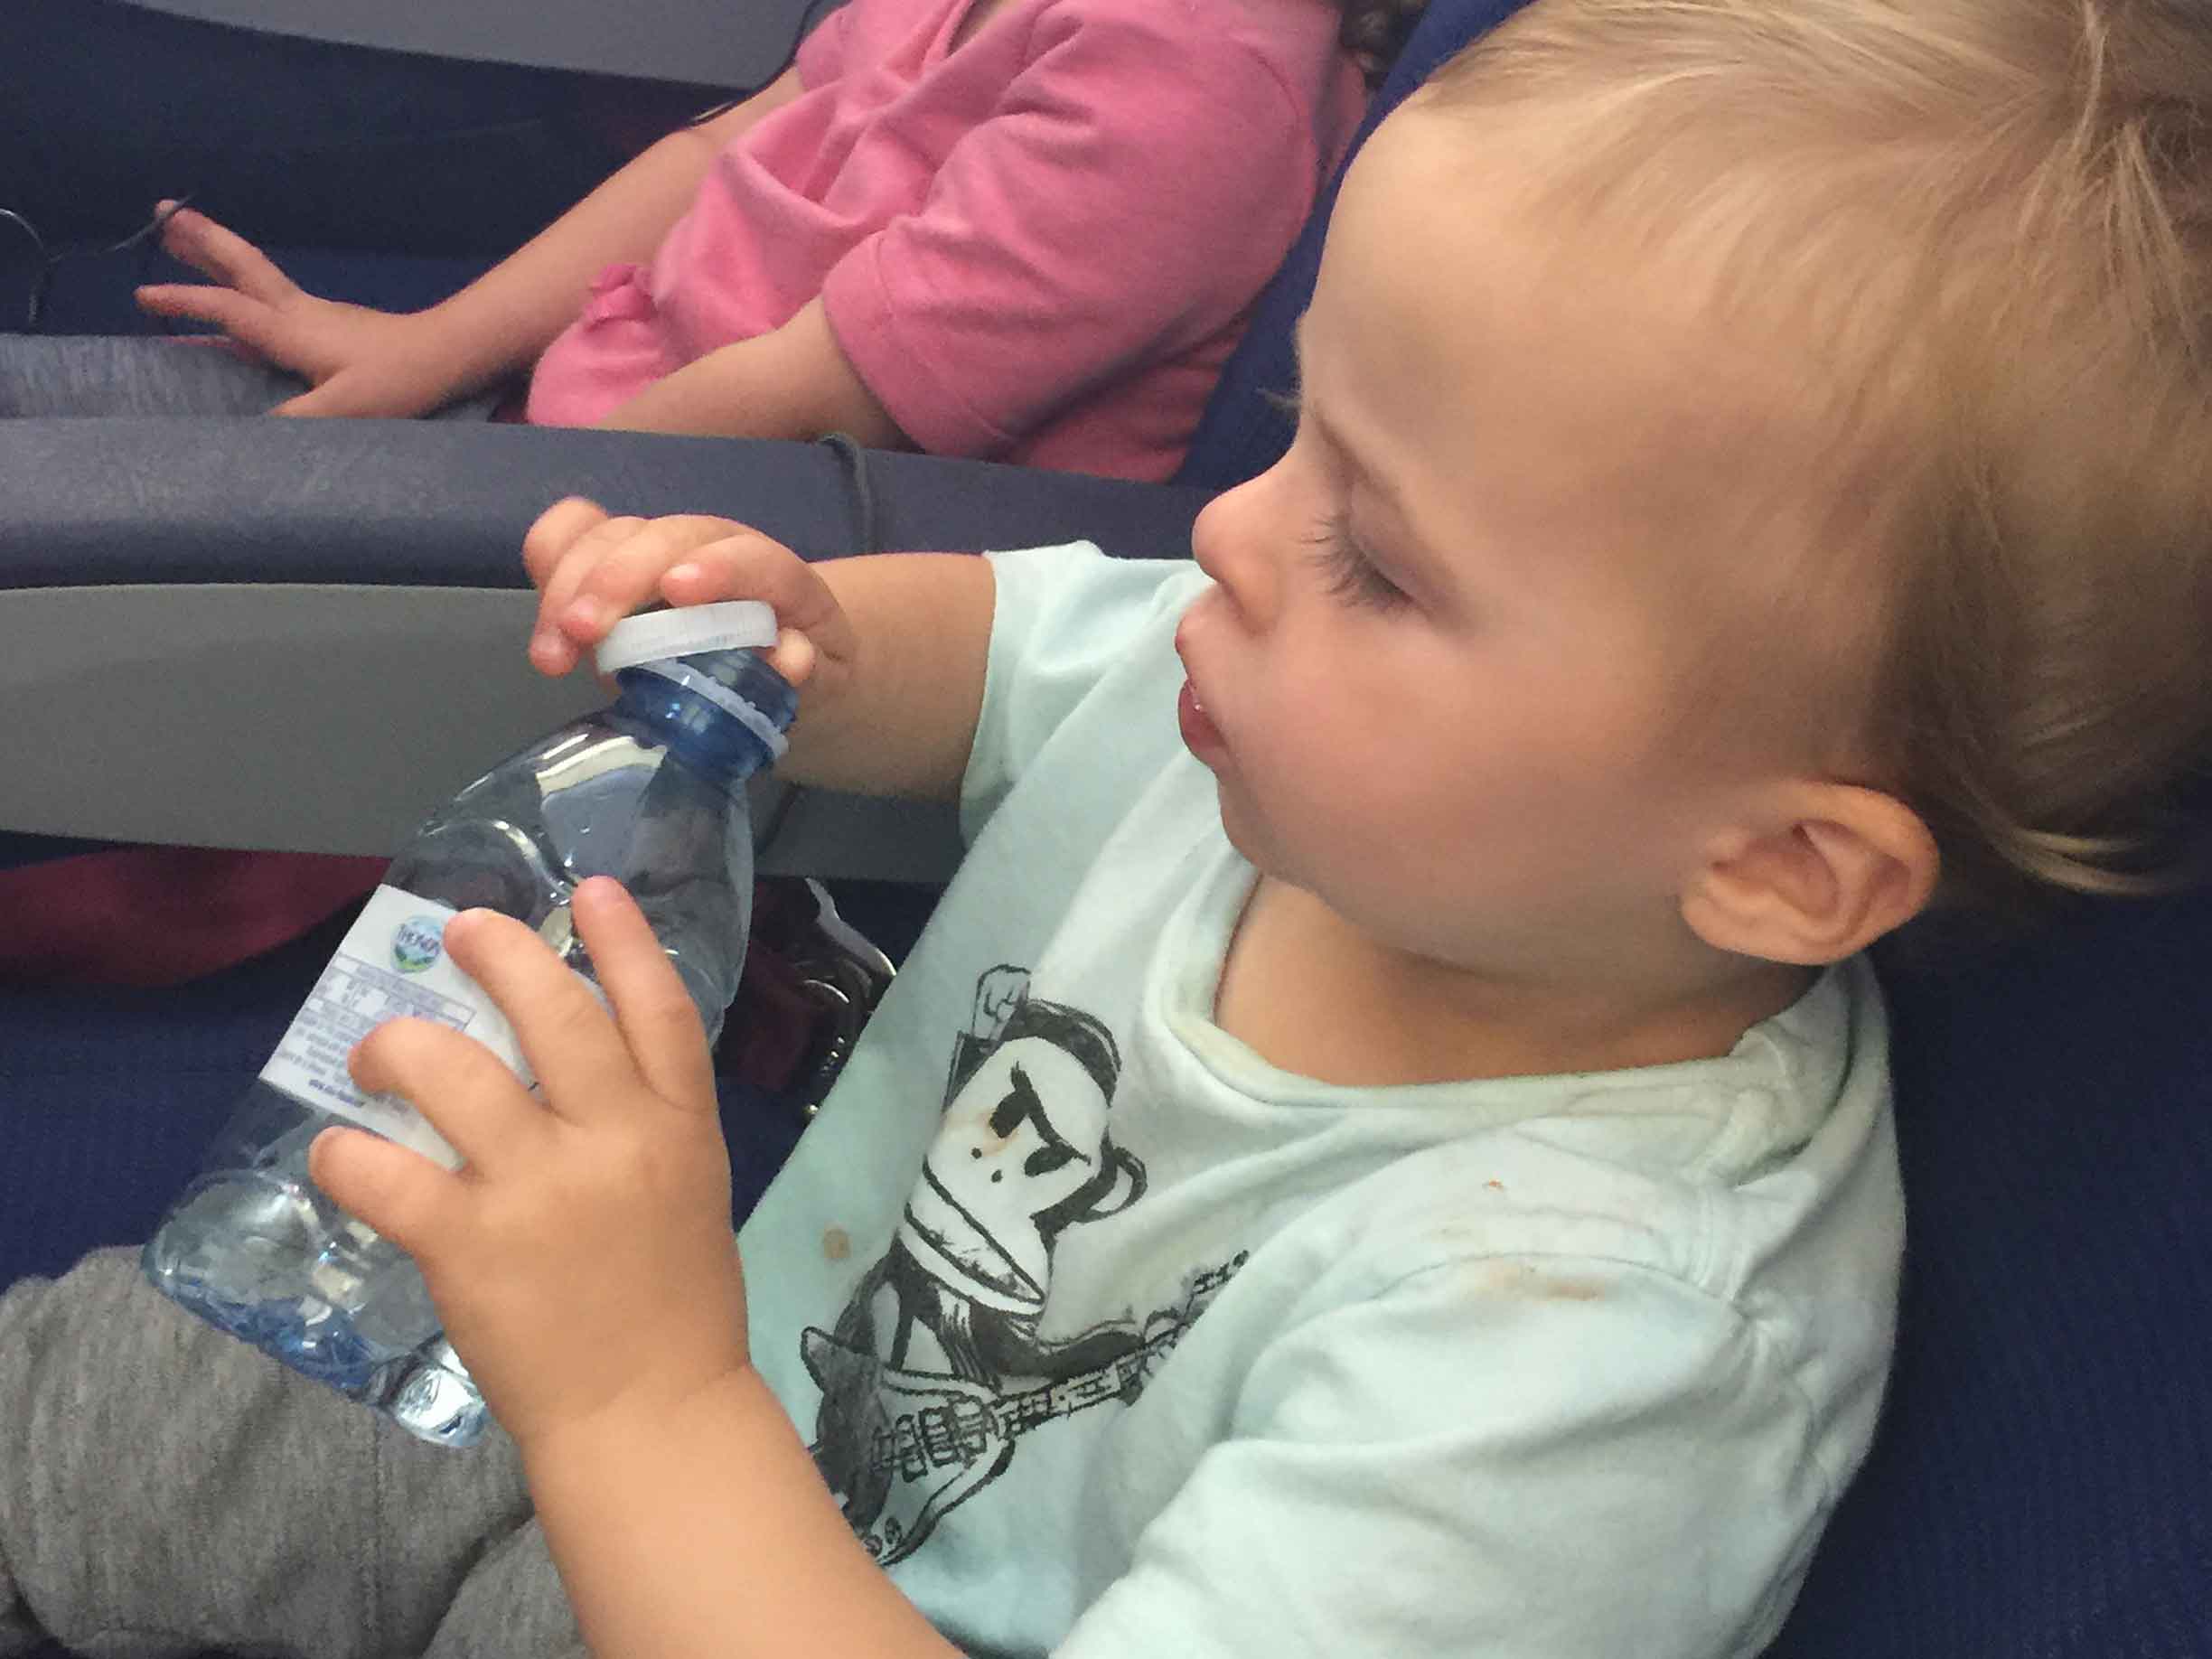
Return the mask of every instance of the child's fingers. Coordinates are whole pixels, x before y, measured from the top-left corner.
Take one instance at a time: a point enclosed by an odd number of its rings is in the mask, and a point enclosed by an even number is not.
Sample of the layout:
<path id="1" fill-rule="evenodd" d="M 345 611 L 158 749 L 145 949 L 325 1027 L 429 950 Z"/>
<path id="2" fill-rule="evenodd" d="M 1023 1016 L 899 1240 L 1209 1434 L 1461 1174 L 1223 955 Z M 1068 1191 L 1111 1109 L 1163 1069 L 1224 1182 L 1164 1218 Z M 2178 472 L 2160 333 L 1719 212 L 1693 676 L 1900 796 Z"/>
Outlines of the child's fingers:
<path id="1" fill-rule="evenodd" d="M 794 689 L 801 688 L 811 680 L 818 660 L 818 653 L 811 638 L 801 632 L 789 628 L 781 628 L 775 644 L 766 654 L 767 664 Z"/>
<path id="2" fill-rule="evenodd" d="M 291 296 L 297 288 L 277 266 L 251 243 L 205 215 L 187 209 L 173 213 L 163 229 L 163 247 L 167 253 L 204 274 L 252 297 L 271 305 Z"/>
<path id="3" fill-rule="evenodd" d="M 726 520 L 702 515 L 675 515 L 634 524 L 630 533 L 597 545 L 579 544 L 576 553 L 563 564 L 548 592 L 546 615 L 577 644 L 595 643 L 616 621 L 662 597 L 662 580 L 670 569 L 689 561 L 696 549 L 736 534 L 753 534 Z M 717 597 L 742 596 L 726 593 Z"/>
<path id="4" fill-rule="evenodd" d="M 308 1172 L 314 1182 L 333 1202 L 418 1260 L 436 1252 L 440 1241 L 451 1233 L 466 1195 L 460 1177 L 419 1154 L 364 1130 L 333 1127 L 320 1133 L 309 1149 Z"/>
<path id="5" fill-rule="evenodd" d="M 540 583 L 540 603 L 528 652 L 535 665 L 547 674 L 565 674 L 576 665 L 583 648 L 595 643 L 604 632 L 579 638 L 562 620 L 579 585 L 592 569 L 648 522 L 634 516 L 612 517 L 601 513 L 596 521 L 585 524 L 548 567 Z"/>
<path id="6" fill-rule="evenodd" d="M 444 940 L 451 960 L 475 981 L 505 1016 L 537 1080 L 545 1103 L 558 1116 L 580 1120 L 597 1115 L 594 1110 L 622 1098 L 635 1088 L 640 1073 L 613 1017 L 576 975 L 530 928 L 509 917 L 490 911 L 469 911 L 448 923 Z M 595 970 L 604 974 L 607 968 L 594 957 Z"/>
<path id="7" fill-rule="evenodd" d="M 697 1008 L 639 907 L 616 880 L 595 876 L 578 885 L 572 897 L 573 915 L 630 1053 L 645 1083 L 662 1099 L 713 1114 L 717 1105 L 711 1059 Z"/>
<path id="8" fill-rule="evenodd" d="M 575 614 L 575 602 L 584 585 L 610 562 L 635 557 L 632 547 L 642 537 L 650 535 L 659 522 L 631 515 L 607 517 L 576 538 L 549 573 L 542 587 L 538 632 L 552 633 L 580 650 L 595 644 L 625 611 L 611 609 L 587 619 Z"/>
<path id="9" fill-rule="evenodd" d="M 264 304 L 232 289 L 216 285 L 182 283 L 145 286 L 135 291 L 135 304 L 151 314 L 211 323 L 237 339 L 252 343 L 255 333 L 267 332 L 267 310 Z"/>
<path id="10" fill-rule="evenodd" d="M 534 586 L 543 592 L 562 558 L 582 536 L 606 521 L 610 516 L 600 505 L 583 497 L 572 496 L 562 499 L 543 511 L 526 532 L 522 543 L 522 560 Z"/>
<path id="11" fill-rule="evenodd" d="M 839 651 L 848 623 L 834 594 L 810 564 L 782 544 L 759 532 L 741 528 L 695 548 L 666 571 L 661 586 L 670 602 L 689 605 L 734 596 L 767 602 L 775 614 L 781 633 L 775 652 L 811 670 L 815 650 Z M 803 635 L 809 649 L 792 657 L 793 634 Z"/>
<path id="12" fill-rule="evenodd" d="M 348 1061 L 352 1080 L 367 1092 L 396 1095 L 410 1102 L 469 1166 L 494 1173 L 516 1148 L 525 1146 L 545 1130 L 544 1112 L 508 1067 L 483 1045 L 447 1026 L 423 1019 L 401 1018 L 380 1025 L 356 1046 Z"/>

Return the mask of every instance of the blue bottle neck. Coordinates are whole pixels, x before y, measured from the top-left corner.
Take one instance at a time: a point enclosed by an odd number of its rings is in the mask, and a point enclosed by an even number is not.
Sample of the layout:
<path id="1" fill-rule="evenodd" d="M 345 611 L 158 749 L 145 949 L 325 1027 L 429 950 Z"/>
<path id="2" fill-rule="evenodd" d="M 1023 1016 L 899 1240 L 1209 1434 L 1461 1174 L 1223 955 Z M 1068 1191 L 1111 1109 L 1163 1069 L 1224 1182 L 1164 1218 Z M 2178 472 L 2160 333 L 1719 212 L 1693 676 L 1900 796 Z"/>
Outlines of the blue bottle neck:
<path id="1" fill-rule="evenodd" d="M 797 711 L 797 692 L 752 650 L 724 650 L 623 669 L 616 676 L 621 690 L 614 714 L 637 723 L 692 769 L 720 787 L 735 789 L 750 774 L 771 764 L 782 751 L 781 738 Z"/>

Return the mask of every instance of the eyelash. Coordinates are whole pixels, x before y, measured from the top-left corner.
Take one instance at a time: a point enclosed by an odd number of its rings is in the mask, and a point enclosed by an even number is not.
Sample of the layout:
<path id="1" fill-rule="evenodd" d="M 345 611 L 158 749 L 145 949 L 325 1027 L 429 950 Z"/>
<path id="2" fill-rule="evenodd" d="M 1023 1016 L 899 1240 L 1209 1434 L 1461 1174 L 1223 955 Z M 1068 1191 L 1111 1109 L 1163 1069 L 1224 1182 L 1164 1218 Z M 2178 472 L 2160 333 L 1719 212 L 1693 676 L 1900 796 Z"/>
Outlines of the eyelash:
<path id="1" fill-rule="evenodd" d="M 1346 603 L 1380 610 L 1394 610 L 1411 604 L 1410 595 L 1390 580 L 1350 536 L 1345 515 L 1338 511 L 1321 520 L 1305 539 L 1324 575 L 1331 595 Z"/>

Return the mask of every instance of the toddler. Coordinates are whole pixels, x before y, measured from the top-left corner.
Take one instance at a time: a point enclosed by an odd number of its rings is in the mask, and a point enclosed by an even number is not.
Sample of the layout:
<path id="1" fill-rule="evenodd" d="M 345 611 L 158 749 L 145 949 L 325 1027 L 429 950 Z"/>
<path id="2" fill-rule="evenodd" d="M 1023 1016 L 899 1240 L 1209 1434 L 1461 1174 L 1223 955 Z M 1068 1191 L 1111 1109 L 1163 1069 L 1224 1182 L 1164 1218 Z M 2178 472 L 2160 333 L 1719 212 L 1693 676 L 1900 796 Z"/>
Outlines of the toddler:
<path id="1" fill-rule="evenodd" d="M 694 1014 L 633 905 L 605 881 L 576 895 L 609 1014 L 519 923 L 466 913 L 445 943 L 511 1016 L 545 1092 L 533 1099 L 467 1038 L 415 1021 L 384 1026 L 354 1055 L 361 1083 L 414 1099 L 469 1161 L 455 1175 L 352 1129 L 317 1143 L 317 1181 L 412 1251 L 512 1442 L 464 1457 L 422 1448 L 165 1308 L 112 1255 L 0 1302 L 0 1624 L 144 1652 L 764 1654 L 1752 1655 L 1770 1640 L 1873 1430 L 1891 1343 L 1902 1223 L 1879 993 L 1864 949 L 1928 906 L 2146 883 L 2151 810 L 2212 729 L 2199 645 L 2212 603 L 2212 399 L 2200 333 L 2212 257 L 2202 153 L 2212 27 L 2180 3 L 1538 0 L 1384 122 L 1349 172 L 1303 323 L 1298 436 L 1279 465 L 1207 507 L 1188 564 L 1111 561 L 1080 550 L 807 563 L 740 525 L 555 506 L 524 548 L 543 597 L 532 660 L 560 672 L 624 610 L 743 594 L 773 602 L 785 628 L 773 660 L 803 692 L 787 770 L 806 782 L 958 799 L 970 854 L 820 1117 L 732 1248 L 710 1076 Z"/>

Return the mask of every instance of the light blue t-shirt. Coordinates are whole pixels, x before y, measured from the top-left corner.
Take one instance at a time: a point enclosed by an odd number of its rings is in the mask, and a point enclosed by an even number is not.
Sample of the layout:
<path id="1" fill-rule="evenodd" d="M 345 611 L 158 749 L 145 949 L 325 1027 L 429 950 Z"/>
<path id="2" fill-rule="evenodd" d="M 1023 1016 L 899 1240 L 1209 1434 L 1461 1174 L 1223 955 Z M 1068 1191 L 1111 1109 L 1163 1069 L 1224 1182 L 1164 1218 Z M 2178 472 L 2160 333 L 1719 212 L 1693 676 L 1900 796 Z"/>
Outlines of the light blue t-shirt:
<path id="1" fill-rule="evenodd" d="M 1879 994 L 1864 963 L 1844 964 L 1720 1059 L 1610 1073 L 1363 1089 L 1322 1084 L 1274 1068 L 1213 1023 L 1214 988 L 1253 873 L 1223 836 L 1211 775 L 1178 741 L 1173 623 L 1204 579 L 1187 564 L 1139 564 L 1059 548 L 994 557 L 998 586 L 986 697 L 961 801 L 970 853 L 815 1123 L 745 1230 L 755 1359 L 785 1403 L 864 1542 L 939 1628 L 972 1654 L 1108 1659 L 1748 1656 L 1774 1634 L 1828 1514 L 1870 1443 L 1890 1348 L 1903 1226 Z"/>

